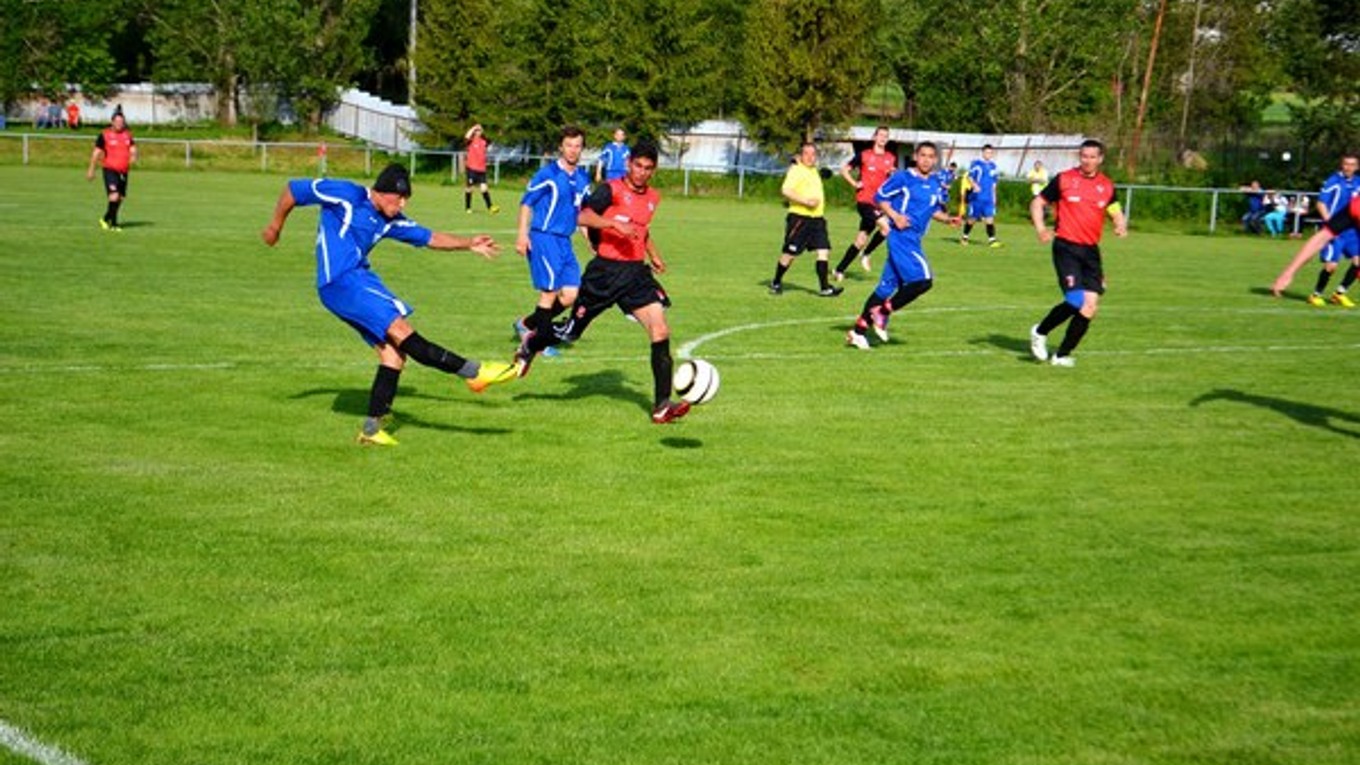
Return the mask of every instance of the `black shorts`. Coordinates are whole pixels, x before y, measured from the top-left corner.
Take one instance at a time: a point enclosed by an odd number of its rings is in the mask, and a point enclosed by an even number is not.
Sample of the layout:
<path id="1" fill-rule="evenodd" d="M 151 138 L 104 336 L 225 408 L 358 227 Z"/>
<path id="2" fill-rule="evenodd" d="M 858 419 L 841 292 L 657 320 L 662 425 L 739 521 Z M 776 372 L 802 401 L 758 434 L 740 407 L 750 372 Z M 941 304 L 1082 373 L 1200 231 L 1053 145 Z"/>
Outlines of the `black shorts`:
<path id="1" fill-rule="evenodd" d="M 127 196 L 128 179 L 128 174 L 105 168 L 103 170 L 103 177 L 105 190 L 110 193 L 116 193 L 121 197 Z"/>
<path id="2" fill-rule="evenodd" d="M 1098 246 L 1077 244 L 1061 238 L 1055 238 L 1053 243 L 1052 257 L 1060 288 L 1065 292 L 1076 289 L 1102 294 L 1106 291 L 1100 252 Z"/>
<path id="3" fill-rule="evenodd" d="M 878 220 L 882 217 L 883 213 L 877 205 L 861 202 L 857 202 L 856 206 L 860 217 L 859 227 L 858 231 L 868 233 L 874 231 L 878 225 Z"/>
<path id="4" fill-rule="evenodd" d="M 469 169 L 466 173 L 467 177 L 466 185 L 470 187 L 471 186 L 483 184 L 487 183 L 487 174 L 485 170 L 478 171 Z"/>
<path id="5" fill-rule="evenodd" d="M 642 261 L 618 261 L 596 256 L 588 264 L 583 274 L 577 304 L 579 308 L 592 314 L 598 314 L 614 304 L 627 315 L 654 302 L 668 307 L 669 300 L 664 290 L 655 278 L 649 265 Z"/>
<path id="6" fill-rule="evenodd" d="M 829 237 L 825 218 L 811 217 L 790 213 L 786 217 L 786 225 L 783 249 L 783 254 L 796 255 L 808 250 L 819 251 L 830 251 Z"/>

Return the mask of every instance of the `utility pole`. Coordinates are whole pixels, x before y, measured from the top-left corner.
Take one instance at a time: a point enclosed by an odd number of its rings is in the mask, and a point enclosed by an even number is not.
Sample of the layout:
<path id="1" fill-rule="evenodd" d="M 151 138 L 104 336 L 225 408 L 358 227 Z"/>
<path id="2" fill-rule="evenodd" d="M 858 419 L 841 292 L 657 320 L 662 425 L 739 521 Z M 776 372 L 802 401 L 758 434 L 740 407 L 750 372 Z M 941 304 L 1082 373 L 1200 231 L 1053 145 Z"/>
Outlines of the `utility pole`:
<path id="1" fill-rule="evenodd" d="M 415 57 L 416 52 L 417 36 L 418 0 L 410 0 L 409 13 L 409 26 L 407 60 L 408 66 L 408 105 L 414 107 L 415 103 L 417 72 Z"/>
<path id="2" fill-rule="evenodd" d="M 1196 85 L 1195 76 L 1196 55 L 1199 39 L 1199 28 L 1203 4 L 1203 0 L 1197 0 L 1192 30 L 1191 45 L 1185 95 L 1179 131 L 1179 149 L 1189 148 L 1185 145 L 1185 139 L 1188 123 L 1188 117 L 1193 91 Z"/>
<path id="3" fill-rule="evenodd" d="M 1131 143 L 1131 149 L 1128 162 L 1128 173 L 1130 183 L 1134 180 L 1141 136 L 1145 118 L 1147 103 L 1154 65 L 1167 4 L 1167 0 L 1161 0 L 1156 18 L 1145 75 L 1143 81 L 1137 115 Z"/>

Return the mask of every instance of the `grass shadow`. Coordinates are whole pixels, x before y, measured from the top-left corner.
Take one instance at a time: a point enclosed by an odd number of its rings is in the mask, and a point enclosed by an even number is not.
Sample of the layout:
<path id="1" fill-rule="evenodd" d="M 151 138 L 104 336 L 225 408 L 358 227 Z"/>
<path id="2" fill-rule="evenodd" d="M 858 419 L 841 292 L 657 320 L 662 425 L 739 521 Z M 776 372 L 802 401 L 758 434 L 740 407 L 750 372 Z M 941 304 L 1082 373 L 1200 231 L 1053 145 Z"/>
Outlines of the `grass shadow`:
<path id="1" fill-rule="evenodd" d="M 675 449 L 695 449 L 703 447 L 703 443 L 700 439 L 680 437 L 662 437 L 659 442 L 664 447 Z"/>
<path id="2" fill-rule="evenodd" d="M 1288 417 L 1303 425 L 1322 429 L 1353 438 L 1360 438 L 1360 415 L 1334 408 L 1274 397 L 1252 394 L 1233 389 L 1218 388 L 1204 394 L 1191 401 L 1189 406 L 1196 407 L 1214 401 L 1228 401 L 1247 404 L 1271 410 Z M 1356 425 L 1353 429 L 1340 426 L 1342 424 Z"/>
<path id="3" fill-rule="evenodd" d="M 1254 286 L 1248 289 L 1249 293 L 1256 296 L 1275 298 L 1275 295 L 1270 287 Z M 1302 294 L 1292 294 L 1287 291 L 1278 299 L 1289 301 L 1302 302 L 1306 299 L 1306 295 Z"/>
<path id="4" fill-rule="evenodd" d="M 562 381 L 571 387 L 560 393 L 521 393 L 515 395 L 515 400 L 549 400 L 562 401 L 579 400 L 592 397 L 605 397 L 633 404 L 646 412 L 651 413 L 652 402 L 649 396 L 628 386 L 622 372 L 618 370 L 602 370 L 602 371 L 565 377 Z"/>
<path id="5" fill-rule="evenodd" d="M 367 416 L 370 391 L 361 389 L 313 388 L 290 396 L 289 400 L 300 400 L 317 396 L 334 395 L 331 412 L 361 418 Z M 399 408 L 395 408 L 393 420 L 387 427 L 388 431 L 394 434 L 404 426 L 438 431 L 490 435 L 500 435 L 512 433 L 511 429 L 501 428 L 469 427 L 429 420 L 402 412 Z M 415 388 L 400 388 L 396 400 L 399 405 L 402 399 L 420 399 L 438 401 L 448 401 L 448 397 L 418 393 Z"/>
<path id="6" fill-rule="evenodd" d="M 1020 360 L 1032 360 L 1028 338 L 1021 338 L 997 333 L 993 333 L 982 337 L 973 338 L 968 341 L 970 345 L 989 345 L 1001 350 L 1015 353 Z"/>

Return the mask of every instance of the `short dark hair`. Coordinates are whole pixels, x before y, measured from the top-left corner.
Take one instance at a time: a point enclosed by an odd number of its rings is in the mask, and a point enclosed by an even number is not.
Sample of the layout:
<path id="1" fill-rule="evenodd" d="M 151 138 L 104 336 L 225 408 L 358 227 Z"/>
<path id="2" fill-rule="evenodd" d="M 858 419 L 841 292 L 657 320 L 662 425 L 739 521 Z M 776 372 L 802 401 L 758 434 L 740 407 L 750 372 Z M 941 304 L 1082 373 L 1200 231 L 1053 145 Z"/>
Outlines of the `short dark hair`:
<path id="1" fill-rule="evenodd" d="M 992 144 L 988 143 L 989 144 L 984 144 L 981 148 L 982 151 L 990 150 L 994 150 L 994 146 Z"/>
<path id="2" fill-rule="evenodd" d="M 585 133 L 583 129 L 574 124 L 568 124 L 563 126 L 560 132 L 560 141 L 570 138 L 579 137 L 584 137 Z"/>
<path id="3" fill-rule="evenodd" d="M 932 141 L 922 141 L 917 144 L 913 153 L 927 147 L 935 151 L 938 156 L 939 150 L 937 144 Z"/>
<path id="4" fill-rule="evenodd" d="M 1095 148 L 1103 155 L 1105 152 L 1105 146 L 1101 141 L 1094 139 L 1086 139 L 1081 143 L 1080 148 Z"/>
<path id="5" fill-rule="evenodd" d="M 630 156 L 633 158 L 646 158 L 651 160 L 654 164 L 659 162 L 659 150 L 656 142 L 644 139 L 635 143 L 630 149 Z"/>

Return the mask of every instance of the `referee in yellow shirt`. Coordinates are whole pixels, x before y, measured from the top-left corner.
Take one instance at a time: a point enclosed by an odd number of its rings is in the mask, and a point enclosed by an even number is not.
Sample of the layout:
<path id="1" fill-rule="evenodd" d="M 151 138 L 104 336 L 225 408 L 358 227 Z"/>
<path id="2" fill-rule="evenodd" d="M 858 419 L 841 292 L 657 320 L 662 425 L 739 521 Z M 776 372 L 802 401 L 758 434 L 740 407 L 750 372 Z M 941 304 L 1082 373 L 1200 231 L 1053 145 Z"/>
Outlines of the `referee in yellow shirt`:
<path id="1" fill-rule="evenodd" d="M 817 147 L 811 142 L 803 142 L 796 162 L 790 165 L 780 191 L 789 203 L 783 246 L 769 290 L 772 295 L 780 295 L 783 291 L 783 277 L 796 257 L 805 251 L 812 250 L 816 253 L 816 270 L 820 284 L 819 295 L 825 297 L 835 297 L 843 293 L 843 289 L 829 283 L 829 254 L 831 249 L 824 211 L 824 193 L 822 179 L 817 166 Z"/>

